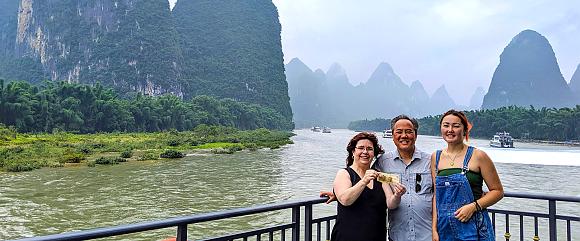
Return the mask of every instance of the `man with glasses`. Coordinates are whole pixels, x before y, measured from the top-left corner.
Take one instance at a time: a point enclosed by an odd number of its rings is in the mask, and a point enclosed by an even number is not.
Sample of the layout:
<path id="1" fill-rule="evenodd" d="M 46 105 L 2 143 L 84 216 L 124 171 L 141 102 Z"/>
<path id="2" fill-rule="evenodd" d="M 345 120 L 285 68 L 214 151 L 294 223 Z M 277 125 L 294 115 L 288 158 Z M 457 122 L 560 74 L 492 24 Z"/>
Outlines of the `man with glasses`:
<path id="1" fill-rule="evenodd" d="M 391 129 L 393 133 L 393 141 L 397 149 L 389 152 L 388 152 L 379 157 L 375 164 L 375 168 L 384 172 L 400 174 L 401 183 L 407 188 L 407 193 L 401 197 L 401 201 L 398 208 L 389 210 L 389 238 L 396 241 L 432 241 L 432 208 L 433 186 L 430 169 L 430 154 L 419 150 L 415 146 L 419 125 L 416 120 L 405 115 L 400 115 L 392 119 L 391 124 Z"/>

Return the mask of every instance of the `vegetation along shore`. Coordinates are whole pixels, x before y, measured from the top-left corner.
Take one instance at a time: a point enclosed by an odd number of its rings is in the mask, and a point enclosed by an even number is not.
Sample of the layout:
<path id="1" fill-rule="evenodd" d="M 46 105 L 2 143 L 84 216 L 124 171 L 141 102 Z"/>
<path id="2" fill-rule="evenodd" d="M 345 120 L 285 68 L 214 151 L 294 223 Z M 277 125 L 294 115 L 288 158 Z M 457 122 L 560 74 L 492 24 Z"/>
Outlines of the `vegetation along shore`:
<path id="1" fill-rule="evenodd" d="M 167 158 L 180 158 L 190 153 L 203 152 L 209 152 L 219 154 L 229 154 L 243 150 L 256 150 L 262 148 L 269 148 L 274 149 L 293 142 L 289 139 L 293 134 L 286 131 L 269 130 L 262 128 L 254 130 L 241 131 L 232 127 L 212 126 L 202 124 L 190 131 L 172 131 L 149 133 L 118 133 L 76 134 L 61 132 L 50 134 L 19 134 L 12 128 L 0 127 L 0 170 L 9 172 L 28 171 L 44 167 L 61 167 L 69 165 L 84 165 L 93 166 L 103 164 L 116 164 L 128 161 L 134 161 L 153 160 Z"/>

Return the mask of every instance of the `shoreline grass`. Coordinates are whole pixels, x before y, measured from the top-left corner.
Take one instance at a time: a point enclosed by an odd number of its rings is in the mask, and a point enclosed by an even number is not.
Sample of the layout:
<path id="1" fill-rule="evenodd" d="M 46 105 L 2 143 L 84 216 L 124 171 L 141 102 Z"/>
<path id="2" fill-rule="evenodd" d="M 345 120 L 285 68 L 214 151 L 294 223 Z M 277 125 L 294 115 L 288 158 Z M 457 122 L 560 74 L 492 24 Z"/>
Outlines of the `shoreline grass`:
<path id="1" fill-rule="evenodd" d="M 290 132 L 261 129 L 242 131 L 229 127 L 200 125 L 193 130 L 184 132 L 170 131 L 154 133 L 111 133 L 77 134 L 62 132 L 51 134 L 17 134 L 12 138 L 0 139 L 0 171 L 10 172 L 29 171 L 45 167 L 60 167 L 72 165 L 85 165 L 89 166 L 117 164 L 128 161 L 141 161 L 168 158 L 180 158 L 184 156 L 201 150 L 215 154 L 229 154 L 244 150 L 255 150 L 263 148 L 275 149 L 287 144 L 292 144 L 290 137 L 294 135 Z"/>

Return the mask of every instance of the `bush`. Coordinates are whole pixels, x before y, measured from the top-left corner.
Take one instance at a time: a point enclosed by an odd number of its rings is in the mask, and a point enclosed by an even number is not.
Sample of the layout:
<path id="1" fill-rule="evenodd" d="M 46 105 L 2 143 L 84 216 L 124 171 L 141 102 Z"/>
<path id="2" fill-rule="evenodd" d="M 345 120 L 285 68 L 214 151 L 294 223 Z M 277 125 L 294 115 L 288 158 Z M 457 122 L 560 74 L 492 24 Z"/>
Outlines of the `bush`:
<path id="1" fill-rule="evenodd" d="M 244 146 L 240 144 L 234 144 L 236 145 L 232 145 L 228 147 L 227 148 L 227 149 L 233 152 L 235 152 L 243 150 L 243 148 Z"/>
<path id="2" fill-rule="evenodd" d="M 64 155 L 64 162 L 67 163 L 80 163 L 81 161 L 85 159 L 85 157 L 83 154 L 77 153 L 68 153 Z"/>
<path id="3" fill-rule="evenodd" d="M 133 150 L 126 150 L 122 152 L 120 156 L 122 158 L 131 158 L 133 154 L 132 151 Z"/>
<path id="4" fill-rule="evenodd" d="M 4 140 L 7 141 L 12 139 L 16 139 L 17 131 L 15 127 L 13 126 L 7 127 L 3 124 L 0 123 L 0 140 Z"/>
<path id="5" fill-rule="evenodd" d="M 118 157 L 100 157 L 95 160 L 95 164 L 108 165 L 112 165 L 117 164 L 121 162 L 126 162 L 126 160 L 122 158 Z"/>
<path id="6" fill-rule="evenodd" d="M 167 145 L 170 146 L 179 146 L 181 144 L 180 140 L 176 139 L 171 139 L 167 141 Z"/>
<path id="7" fill-rule="evenodd" d="M 82 145 L 77 148 L 79 152 L 83 153 L 83 154 L 87 155 L 92 153 L 92 150 L 90 146 L 88 145 Z"/>
<path id="8" fill-rule="evenodd" d="M 8 163 L 5 167 L 6 171 L 13 172 L 20 172 L 29 171 L 40 168 L 37 164 L 30 162 L 23 162 L 17 163 L 11 162 L 13 163 Z"/>
<path id="9" fill-rule="evenodd" d="M 175 150 L 165 150 L 164 152 L 160 154 L 160 157 L 163 158 L 181 158 L 185 156 L 183 153 Z"/>
<path id="10" fill-rule="evenodd" d="M 153 160 L 157 160 L 159 156 L 160 155 L 158 155 L 154 153 L 148 152 L 150 153 L 145 153 L 138 158 L 138 161 Z"/>
<path id="11" fill-rule="evenodd" d="M 197 146 L 205 144 L 205 143 L 207 143 L 202 140 L 198 139 L 193 139 L 195 140 L 192 140 L 189 142 L 191 146 Z"/>

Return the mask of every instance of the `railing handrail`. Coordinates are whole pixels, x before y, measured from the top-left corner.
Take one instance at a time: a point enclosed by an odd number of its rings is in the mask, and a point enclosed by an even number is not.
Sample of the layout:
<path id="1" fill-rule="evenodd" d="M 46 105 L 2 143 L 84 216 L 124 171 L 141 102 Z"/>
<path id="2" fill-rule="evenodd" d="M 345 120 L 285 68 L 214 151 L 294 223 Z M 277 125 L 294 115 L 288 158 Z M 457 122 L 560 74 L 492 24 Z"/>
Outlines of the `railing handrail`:
<path id="1" fill-rule="evenodd" d="M 19 239 L 19 241 L 37 241 L 60 240 L 79 240 L 100 238 L 118 235 L 134 233 L 165 228 L 174 227 L 186 224 L 191 224 L 222 219 L 222 218 L 235 217 L 265 212 L 273 211 L 322 203 L 328 198 L 316 198 L 306 199 L 295 201 L 291 201 L 240 208 L 212 212 L 179 217 L 153 221 L 149 221 L 138 223 L 122 225 L 111 227 L 98 228 L 89 230 L 63 233 L 38 237 Z"/>
<path id="2" fill-rule="evenodd" d="M 117 226 L 92 229 L 83 231 L 79 231 L 36 237 L 21 239 L 18 241 L 36 241 L 59 240 L 80 240 L 100 238 L 146 231 L 192 224 L 197 223 L 217 220 L 225 218 L 237 217 L 259 213 L 306 206 L 323 203 L 328 199 L 317 197 L 315 198 L 305 199 L 294 201 L 290 201 L 240 208 L 198 214 L 153 221 L 149 221 L 132 224 L 121 225 Z M 540 200 L 574 202 L 580 203 L 580 197 L 572 196 L 554 195 L 516 192 L 505 192 L 503 197 L 534 199 Z"/>
<path id="3" fill-rule="evenodd" d="M 504 197 L 518 198 L 535 199 L 542 200 L 555 201 L 576 202 L 580 202 L 580 197 L 576 196 L 555 195 L 547 194 L 526 193 L 520 192 L 504 192 Z"/>

